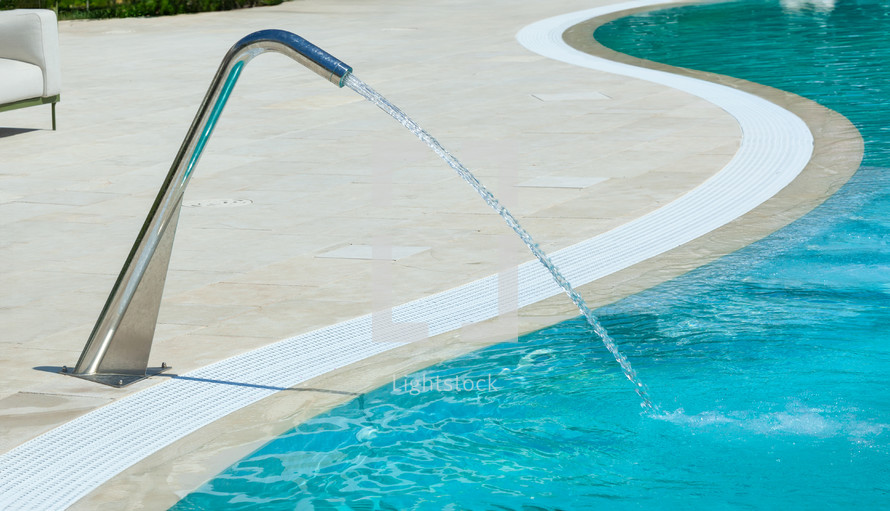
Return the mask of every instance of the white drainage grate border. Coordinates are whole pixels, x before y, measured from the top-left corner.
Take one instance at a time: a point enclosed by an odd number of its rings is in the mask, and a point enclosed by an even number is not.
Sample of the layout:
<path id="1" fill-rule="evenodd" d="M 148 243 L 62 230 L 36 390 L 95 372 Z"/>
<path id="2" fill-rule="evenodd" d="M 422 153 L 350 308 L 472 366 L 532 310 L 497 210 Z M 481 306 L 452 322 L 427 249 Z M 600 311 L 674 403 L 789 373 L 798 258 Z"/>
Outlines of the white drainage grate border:
<path id="1" fill-rule="evenodd" d="M 273 344 L 214 364 L 136 393 L 56 428 L 0 456 L 0 510 L 65 509 L 126 468 L 184 436 L 247 405 L 316 376 L 399 346 L 397 332 L 372 338 L 371 316 L 363 316 Z M 744 214 L 782 189 L 806 166 L 812 152 L 813 138 L 805 124 L 793 114 L 756 96 L 716 84 L 608 61 L 570 48 L 562 40 L 562 34 L 568 27 L 596 16 L 665 2 L 635 1 L 548 18 L 525 28 L 516 37 L 524 47 L 547 57 L 580 66 L 655 82 L 688 92 L 720 106 L 739 120 L 744 136 L 739 151 L 727 166 L 700 186 L 662 208 L 611 231 L 554 253 L 553 259 L 575 285 L 584 284 L 681 245 Z M 468 323 L 489 319 L 498 315 L 498 276 L 492 276 L 394 308 L 393 321 L 426 323 L 430 336 L 458 329 Z M 562 292 L 540 265 L 533 261 L 519 266 L 517 298 L 508 302 L 525 306 Z"/>

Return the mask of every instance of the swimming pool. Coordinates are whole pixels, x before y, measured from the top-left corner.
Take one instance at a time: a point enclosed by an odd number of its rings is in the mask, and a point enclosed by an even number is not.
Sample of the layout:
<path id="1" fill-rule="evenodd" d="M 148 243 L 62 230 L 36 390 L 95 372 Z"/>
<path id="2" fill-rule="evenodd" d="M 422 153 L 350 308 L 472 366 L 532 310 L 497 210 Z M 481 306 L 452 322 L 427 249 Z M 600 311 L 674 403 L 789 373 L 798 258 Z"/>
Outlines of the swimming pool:
<path id="1" fill-rule="evenodd" d="M 837 3 L 782 3 L 757 0 L 670 9 L 618 20 L 599 29 L 596 38 L 614 49 L 669 63 L 741 77 L 801 94 L 843 113 L 859 128 L 867 145 L 863 167 L 847 186 L 814 212 L 762 241 L 675 280 L 596 311 L 625 350 L 666 414 L 659 418 L 643 415 L 620 370 L 580 318 L 438 365 L 414 375 L 396 375 L 390 384 L 311 420 L 276 439 L 182 500 L 174 509 L 262 508 L 269 509 L 567 509 L 793 507 L 797 508 L 882 507 L 890 496 L 890 390 L 890 338 L 886 326 L 890 317 L 890 112 L 875 107 L 890 97 L 890 51 L 882 41 L 890 30 L 889 1 Z M 458 381 L 473 387 L 458 390 Z"/>

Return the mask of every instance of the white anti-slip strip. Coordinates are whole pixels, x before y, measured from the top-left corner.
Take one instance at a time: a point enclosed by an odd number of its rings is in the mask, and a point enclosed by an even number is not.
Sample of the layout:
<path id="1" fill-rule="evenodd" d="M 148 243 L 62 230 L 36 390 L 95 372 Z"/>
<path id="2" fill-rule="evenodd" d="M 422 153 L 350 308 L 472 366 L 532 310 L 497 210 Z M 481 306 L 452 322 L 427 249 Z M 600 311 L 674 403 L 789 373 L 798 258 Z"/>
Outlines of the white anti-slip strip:
<path id="1" fill-rule="evenodd" d="M 269 395 L 335 369 L 402 345 L 394 334 L 379 334 L 372 340 L 371 316 L 364 316 L 285 340 L 211 365 L 124 398 L 56 428 L 0 456 L 0 509 L 63 509 L 140 460 L 192 432 Z M 664 2 L 640 1 L 581 11 L 541 21 L 523 29 L 517 37 L 524 46 L 543 55 L 578 66 L 615 73 L 667 85 L 709 100 L 734 116 L 742 127 L 743 139 L 738 153 L 726 167 L 700 186 L 658 210 L 604 234 L 554 253 L 553 258 L 574 285 L 584 284 L 681 245 L 740 216 L 778 192 L 802 170 L 811 156 L 813 139 L 805 124 L 798 117 L 758 97 L 716 84 L 612 62 L 576 51 L 562 42 L 562 34 L 568 27 L 599 15 Z M 430 336 L 459 329 L 463 325 L 496 317 L 498 310 L 498 285 L 496 275 L 396 307 L 393 311 L 394 322 L 425 323 Z M 531 262 L 519 266 L 517 297 L 501 297 L 508 303 L 531 304 L 561 292 L 539 264 Z"/>

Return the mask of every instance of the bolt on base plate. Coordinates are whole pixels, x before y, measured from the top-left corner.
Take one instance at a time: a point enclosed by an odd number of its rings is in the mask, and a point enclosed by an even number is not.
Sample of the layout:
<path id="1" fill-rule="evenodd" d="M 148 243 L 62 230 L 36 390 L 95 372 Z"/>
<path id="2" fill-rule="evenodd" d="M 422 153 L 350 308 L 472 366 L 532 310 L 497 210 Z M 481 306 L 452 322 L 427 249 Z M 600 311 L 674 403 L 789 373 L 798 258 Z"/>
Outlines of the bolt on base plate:
<path id="1" fill-rule="evenodd" d="M 165 365 L 161 367 L 153 367 L 147 368 L 145 374 L 116 374 L 112 373 L 92 374 L 74 374 L 63 369 L 60 373 L 66 375 L 118 388 L 125 387 L 131 384 L 165 372 L 172 368 Z"/>

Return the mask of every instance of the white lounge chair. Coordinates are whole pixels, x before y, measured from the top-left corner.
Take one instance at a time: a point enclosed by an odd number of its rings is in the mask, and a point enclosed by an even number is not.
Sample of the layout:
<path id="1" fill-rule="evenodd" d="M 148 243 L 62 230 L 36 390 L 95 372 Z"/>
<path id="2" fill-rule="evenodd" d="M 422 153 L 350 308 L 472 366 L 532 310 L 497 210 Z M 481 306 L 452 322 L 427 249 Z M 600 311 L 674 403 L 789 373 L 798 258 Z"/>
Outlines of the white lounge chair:
<path id="1" fill-rule="evenodd" d="M 26 107 L 50 103 L 52 107 L 52 128 L 56 130 L 55 105 L 60 99 L 61 83 L 57 18 L 53 11 L 42 9 L 17 9 L 6 11 L 0 11 L 0 112 Z"/>

